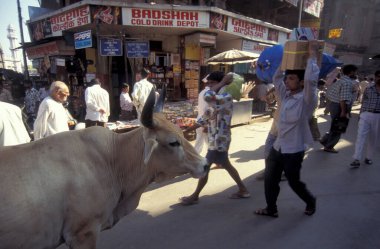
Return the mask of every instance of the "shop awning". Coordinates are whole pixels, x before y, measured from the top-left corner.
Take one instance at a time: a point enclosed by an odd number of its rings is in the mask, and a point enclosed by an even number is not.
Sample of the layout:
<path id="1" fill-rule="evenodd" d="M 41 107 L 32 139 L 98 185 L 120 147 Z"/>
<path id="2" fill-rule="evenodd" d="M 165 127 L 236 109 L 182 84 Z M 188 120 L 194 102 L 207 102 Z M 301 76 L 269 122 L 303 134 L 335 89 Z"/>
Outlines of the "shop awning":
<path id="1" fill-rule="evenodd" d="M 206 59 L 206 63 L 213 65 L 218 64 L 228 64 L 247 63 L 251 62 L 260 56 L 259 55 L 259 54 L 243 51 L 235 49 L 233 49 L 218 54 L 214 56 L 207 60 Z"/>
<path id="2" fill-rule="evenodd" d="M 70 56 L 75 55 L 75 51 L 74 47 L 70 46 L 67 46 L 65 41 L 63 40 L 54 40 L 56 41 L 52 41 L 45 43 L 43 43 L 38 45 L 24 46 L 25 47 L 28 58 L 29 59 L 33 59 L 42 58 L 47 55 L 50 56 L 61 55 Z"/>

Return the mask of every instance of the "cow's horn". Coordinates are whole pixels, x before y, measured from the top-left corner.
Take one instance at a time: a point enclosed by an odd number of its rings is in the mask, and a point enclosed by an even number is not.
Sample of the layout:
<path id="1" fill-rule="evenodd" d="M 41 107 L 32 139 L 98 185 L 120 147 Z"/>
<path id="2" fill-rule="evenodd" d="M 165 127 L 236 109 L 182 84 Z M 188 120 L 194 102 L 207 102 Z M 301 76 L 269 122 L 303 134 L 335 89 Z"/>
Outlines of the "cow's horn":
<path id="1" fill-rule="evenodd" d="M 154 128 L 153 115 L 154 106 L 155 102 L 155 90 L 153 87 L 144 105 L 141 115 L 140 120 L 143 125 L 148 128 Z"/>
<path id="2" fill-rule="evenodd" d="M 162 112 L 163 110 L 165 100 L 166 96 L 166 84 L 163 84 L 163 86 L 161 90 L 159 98 L 155 106 L 154 111 L 155 112 Z"/>

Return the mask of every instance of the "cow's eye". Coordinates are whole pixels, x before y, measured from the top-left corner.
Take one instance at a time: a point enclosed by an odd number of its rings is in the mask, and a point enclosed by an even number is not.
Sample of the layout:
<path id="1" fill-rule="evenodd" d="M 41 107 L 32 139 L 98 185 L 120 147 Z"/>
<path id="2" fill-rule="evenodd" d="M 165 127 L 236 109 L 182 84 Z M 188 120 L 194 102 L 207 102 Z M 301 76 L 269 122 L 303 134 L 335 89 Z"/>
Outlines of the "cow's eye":
<path id="1" fill-rule="evenodd" d="M 175 147 L 180 146 L 180 143 L 177 141 L 169 143 L 169 145 Z"/>

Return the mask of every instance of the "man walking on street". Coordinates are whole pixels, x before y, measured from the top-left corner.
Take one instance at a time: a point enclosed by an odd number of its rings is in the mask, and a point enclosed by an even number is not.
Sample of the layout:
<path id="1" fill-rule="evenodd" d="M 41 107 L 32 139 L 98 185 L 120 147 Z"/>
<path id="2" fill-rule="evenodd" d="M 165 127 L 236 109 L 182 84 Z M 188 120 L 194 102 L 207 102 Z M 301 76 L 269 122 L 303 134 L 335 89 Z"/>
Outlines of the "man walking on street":
<path id="1" fill-rule="evenodd" d="M 363 95 L 362 101 L 362 105 L 360 111 L 360 119 L 359 121 L 357 137 L 355 145 L 355 152 L 353 156 L 354 161 L 350 164 L 351 168 L 358 168 L 360 165 L 360 160 L 361 160 L 366 146 L 366 152 L 365 163 L 369 165 L 372 164 L 372 160 L 375 148 L 380 146 L 380 70 L 375 72 L 375 85 L 370 86 L 365 89 Z M 366 143 L 368 139 L 368 143 Z"/>
<path id="2" fill-rule="evenodd" d="M 107 91 L 102 88 L 99 79 L 91 79 L 91 85 L 85 91 L 86 112 L 85 121 L 86 128 L 93 126 L 100 126 L 105 127 L 106 123 L 108 122 L 108 118 L 110 114 L 109 95 Z"/>
<path id="3" fill-rule="evenodd" d="M 300 172 L 307 144 L 312 144 L 313 140 L 308 123 L 317 104 L 317 95 L 316 91 L 319 72 L 317 64 L 317 59 L 318 43 L 310 42 L 309 55 L 306 70 L 286 70 L 285 75 L 285 80 L 283 80 L 283 73 L 279 67 L 273 79 L 277 95 L 278 95 L 281 108 L 277 125 L 278 134 L 272 148 L 266 161 L 265 176 L 265 195 L 267 207 L 256 210 L 254 214 L 274 217 L 278 217 L 277 200 L 280 190 L 279 184 L 282 172 L 284 171 L 289 184 L 292 189 L 306 204 L 306 208 L 304 212 L 307 215 L 313 215 L 316 210 L 316 198 L 309 192 L 304 183 L 300 181 Z"/>
<path id="4" fill-rule="evenodd" d="M 345 65 L 342 69 L 343 74 L 339 80 L 332 85 L 327 93 L 327 96 L 330 101 L 329 106 L 330 113 L 331 117 L 331 127 L 329 132 L 322 138 L 320 142 L 324 147 L 324 151 L 332 153 L 339 153 L 334 148 L 339 141 L 341 136 L 341 132 L 334 129 L 334 123 L 340 118 L 348 118 L 350 113 L 353 96 L 353 80 L 355 80 L 357 72 L 357 67 L 354 65 Z"/>
<path id="5" fill-rule="evenodd" d="M 213 164 L 214 163 L 225 169 L 237 184 L 239 188 L 237 192 L 231 195 L 230 198 L 235 199 L 248 198 L 251 196 L 243 183 L 237 171 L 231 163 L 228 157 L 228 151 L 231 140 L 231 130 L 230 125 L 232 114 L 232 106 L 233 102 L 231 94 L 228 93 L 216 94 L 222 87 L 231 83 L 233 79 L 233 75 L 225 75 L 223 79 L 212 87 L 209 91 L 205 92 L 204 97 L 209 106 L 202 117 L 197 120 L 197 125 L 190 128 L 194 129 L 201 126 L 207 126 L 208 132 L 208 151 L 206 157 L 209 164 Z M 200 193 L 207 183 L 209 171 L 206 176 L 199 179 L 196 189 L 190 196 L 179 198 L 182 205 L 190 205 L 198 203 Z M 207 81 L 216 80 L 211 73 Z"/>

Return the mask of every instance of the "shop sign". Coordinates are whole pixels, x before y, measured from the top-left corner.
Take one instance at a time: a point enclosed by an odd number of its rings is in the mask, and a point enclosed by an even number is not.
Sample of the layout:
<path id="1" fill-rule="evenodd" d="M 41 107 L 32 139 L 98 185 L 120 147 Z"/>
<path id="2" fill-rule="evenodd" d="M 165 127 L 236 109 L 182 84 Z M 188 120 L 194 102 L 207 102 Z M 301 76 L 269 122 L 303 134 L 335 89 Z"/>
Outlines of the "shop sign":
<path id="1" fill-rule="evenodd" d="M 64 67 L 65 65 L 65 59 L 60 58 L 56 58 L 55 62 L 56 64 L 56 66 L 60 66 Z"/>
<path id="2" fill-rule="evenodd" d="M 279 38 L 279 31 L 274 29 L 268 28 L 268 38 L 266 38 L 270 41 L 273 41 L 278 42 Z"/>
<path id="3" fill-rule="evenodd" d="M 342 31 L 344 29 L 338 28 L 340 29 L 330 29 L 328 34 L 328 38 L 331 39 L 336 39 L 341 37 Z"/>
<path id="4" fill-rule="evenodd" d="M 87 31 L 80 32 L 78 33 L 74 33 L 74 37 L 75 49 L 81 49 L 85 48 L 92 47 L 92 41 L 91 30 L 87 30 Z"/>
<path id="5" fill-rule="evenodd" d="M 227 29 L 228 16 L 217 13 L 211 12 L 210 15 L 210 28 L 213 29 L 221 30 L 226 31 Z"/>
<path id="6" fill-rule="evenodd" d="M 144 42 L 140 41 L 142 42 L 128 42 L 126 43 L 127 57 L 130 58 L 145 58 L 149 57 L 149 51 L 150 53 L 149 46 L 149 42 Z"/>
<path id="7" fill-rule="evenodd" d="M 268 37 L 268 28 L 264 26 L 254 23 L 239 19 L 234 18 L 229 16 L 228 20 L 228 24 L 227 31 L 234 34 L 252 39 L 257 39 L 266 40 Z"/>
<path id="8" fill-rule="evenodd" d="M 100 41 L 100 55 L 103 56 L 122 56 L 123 52 L 122 47 L 122 41 L 121 39 L 107 38 L 101 38 Z"/>
<path id="9" fill-rule="evenodd" d="M 47 37 L 51 37 L 52 36 L 52 32 L 51 27 L 50 18 L 40 21 L 28 24 L 29 29 L 31 36 L 32 41 L 37 41 L 43 39 Z"/>
<path id="10" fill-rule="evenodd" d="M 303 7 L 304 11 L 314 16 L 319 18 L 320 16 L 321 11 L 324 3 L 324 0 L 304 0 Z"/>
<path id="11" fill-rule="evenodd" d="M 209 14 L 208 12 L 180 10 L 167 10 L 153 9 L 131 8 L 123 8 L 123 16 L 122 14 L 123 21 L 123 25 L 134 26 L 166 27 L 193 28 L 209 28 Z"/>
<path id="12" fill-rule="evenodd" d="M 267 48 L 273 46 L 269 44 L 264 44 L 257 42 L 245 40 L 243 40 L 242 43 L 242 50 L 245 51 L 260 54 Z"/>
<path id="13" fill-rule="evenodd" d="M 93 22 L 96 22 L 97 19 L 101 22 L 99 23 L 110 24 L 117 24 L 115 25 L 121 24 L 121 9 L 120 7 L 112 6 L 91 6 L 91 15 L 93 18 Z"/>
<path id="14" fill-rule="evenodd" d="M 27 48 L 26 47 L 26 52 L 29 59 L 41 58 L 47 55 L 51 56 L 52 55 L 58 55 L 59 53 L 59 49 L 58 44 L 54 41 L 55 42 L 51 42 L 44 44 L 35 46 Z"/>
<path id="15" fill-rule="evenodd" d="M 90 7 L 87 5 L 88 6 L 84 6 L 77 8 L 69 10 L 61 14 L 51 17 L 50 19 L 53 36 L 61 36 L 63 30 L 71 29 L 72 28 L 82 26 L 90 23 L 91 19 L 90 11 Z"/>

